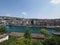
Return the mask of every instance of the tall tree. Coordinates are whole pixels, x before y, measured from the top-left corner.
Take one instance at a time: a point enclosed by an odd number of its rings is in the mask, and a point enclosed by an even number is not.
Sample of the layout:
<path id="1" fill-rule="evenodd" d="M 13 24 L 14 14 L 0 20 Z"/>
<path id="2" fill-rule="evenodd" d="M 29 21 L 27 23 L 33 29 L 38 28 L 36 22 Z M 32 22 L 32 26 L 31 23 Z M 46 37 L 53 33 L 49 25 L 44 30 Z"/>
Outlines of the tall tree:
<path id="1" fill-rule="evenodd" d="M 27 27 L 26 31 L 24 35 L 25 38 L 30 39 L 32 38 L 31 33 L 28 27 Z"/>
<path id="2" fill-rule="evenodd" d="M 31 24 L 34 25 L 33 19 L 32 21 L 31 19 Z"/>
<path id="3" fill-rule="evenodd" d="M 25 41 L 24 39 L 25 44 L 30 45 L 32 45 L 32 38 L 31 33 L 28 27 L 27 27 L 26 31 L 24 35 Z"/>

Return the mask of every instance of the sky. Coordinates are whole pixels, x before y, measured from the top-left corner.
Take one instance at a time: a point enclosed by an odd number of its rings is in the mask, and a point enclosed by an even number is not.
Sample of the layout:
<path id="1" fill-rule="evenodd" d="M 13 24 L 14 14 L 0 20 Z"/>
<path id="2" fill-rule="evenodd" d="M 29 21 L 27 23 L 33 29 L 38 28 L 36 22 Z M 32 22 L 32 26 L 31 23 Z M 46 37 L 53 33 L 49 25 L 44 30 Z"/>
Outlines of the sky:
<path id="1" fill-rule="evenodd" d="M 49 19 L 53 18 L 51 19 L 60 18 L 60 0 L 0 0 L 0 16 L 7 16 L 14 17 L 27 18 L 31 18 L 44 19 Z"/>

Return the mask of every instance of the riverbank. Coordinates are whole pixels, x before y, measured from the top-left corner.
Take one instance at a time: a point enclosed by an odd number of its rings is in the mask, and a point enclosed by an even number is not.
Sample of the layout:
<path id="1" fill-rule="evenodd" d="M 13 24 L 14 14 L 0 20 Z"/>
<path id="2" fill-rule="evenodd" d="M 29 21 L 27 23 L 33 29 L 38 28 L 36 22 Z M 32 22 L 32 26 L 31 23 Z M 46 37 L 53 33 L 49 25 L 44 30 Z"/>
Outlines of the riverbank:
<path id="1" fill-rule="evenodd" d="M 60 28 L 60 26 L 43 26 L 31 25 L 25 25 L 27 26 L 23 25 L 19 25 L 18 27 L 35 27 L 46 28 L 55 28 L 53 29 L 58 28 Z M 9 26 L 18 26 L 16 25 L 6 25 Z"/>
<path id="2" fill-rule="evenodd" d="M 9 36 L 14 36 L 18 38 L 25 36 L 24 35 L 24 33 L 15 32 L 11 32 L 10 34 L 9 32 Z M 32 35 L 32 39 L 45 39 L 45 36 L 42 34 L 30 34 Z"/>

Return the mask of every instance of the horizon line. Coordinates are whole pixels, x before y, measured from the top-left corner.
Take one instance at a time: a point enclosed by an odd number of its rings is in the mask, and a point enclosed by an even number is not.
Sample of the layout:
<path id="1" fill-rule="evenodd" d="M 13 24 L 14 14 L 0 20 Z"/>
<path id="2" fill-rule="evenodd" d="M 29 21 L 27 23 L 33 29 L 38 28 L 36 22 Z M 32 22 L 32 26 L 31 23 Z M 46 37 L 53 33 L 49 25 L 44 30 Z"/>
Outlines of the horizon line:
<path id="1" fill-rule="evenodd" d="M 30 18 L 23 17 L 11 16 L 0 16 L 1 17 L 7 17 L 16 18 L 20 18 L 31 19 L 60 19 L 60 18 L 34 18 L 30 17 Z"/>

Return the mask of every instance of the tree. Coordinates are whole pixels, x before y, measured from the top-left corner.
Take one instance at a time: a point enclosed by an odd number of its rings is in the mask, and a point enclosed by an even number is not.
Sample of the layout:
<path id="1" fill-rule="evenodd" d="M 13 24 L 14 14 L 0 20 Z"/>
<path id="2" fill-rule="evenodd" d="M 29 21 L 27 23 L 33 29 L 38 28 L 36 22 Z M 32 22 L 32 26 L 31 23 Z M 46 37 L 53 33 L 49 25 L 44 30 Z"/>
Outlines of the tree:
<path id="1" fill-rule="evenodd" d="M 0 43 L 0 45 L 18 45 L 17 40 L 17 38 L 15 37 L 10 37 L 9 40 L 7 40 L 3 42 Z"/>
<path id="2" fill-rule="evenodd" d="M 31 43 L 34 45 L 43 45 L 42 41 L 38 40 L 36 40 Z"/>
<path id="3" fill-rule="evenodd" d="M 19 45 L 32 45 L 32 44 L 31 40 L 23 37 L 22 37 L 19 39 L 18 40 Z"/>
<path id="4" fill-rule="evenodd" d="M 28 27 L 27 27 L 26 31 L 23 37 L 19 38 L 18 40 L 18 44 L 21 45 L 32 45 L 32 39 L 31 34 Z"/>
<path id="5" fill-rule="evenodd" d="M 31 33 L 28 27 L 27 28 L 27 29 L 24 35 L 24 37 L 28 39 L 32 39 Z"/>
<path id="6" fill-rule="evenodd" d="M 44 45 L 60 45 L 60 38 L 58 37 L 53 36 L 52 38 L 49 38 L 44 41 Z"/>
<path id="7" fill-rule="evenodd" d="M 32 38 L 31 33 L 28 27 L 27 27 L 26 31 L 24 35 L 26 45 L 27 44 L 32 45 Z"/>
<path id="8" fill-rule="evenodd" d="M 42 28 L 40 32 L 42 32 L 40 33 L 45 35 L 45 37 L 49 38 L 47 37 L 51 37 L 51 36 L 47 30 L 43 29 Z"/>
<path id="9" fill-rule="evenodd" d="M 6 33 L 7 32 L 5 26 L 0 26 L 0 34 Z"/>
<path id="10" fill-rule="evenodd" d="M 34 25 L 33 19 L 32 21 L 31 19 L 31 24 Z"/>

